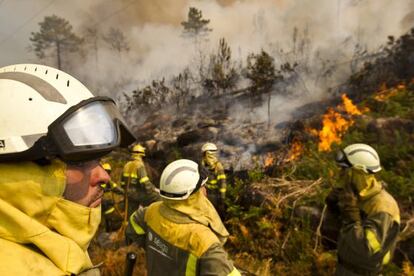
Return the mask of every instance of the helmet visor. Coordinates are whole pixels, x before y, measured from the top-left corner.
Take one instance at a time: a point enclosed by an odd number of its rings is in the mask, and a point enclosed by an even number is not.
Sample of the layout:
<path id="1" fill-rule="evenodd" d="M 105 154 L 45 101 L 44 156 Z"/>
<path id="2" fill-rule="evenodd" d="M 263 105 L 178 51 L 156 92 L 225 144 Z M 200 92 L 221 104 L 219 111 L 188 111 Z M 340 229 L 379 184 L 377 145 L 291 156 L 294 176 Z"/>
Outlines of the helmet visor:
<path id="1" fill-rule="evenodd" d="M 93 102 L 79 109 L 66 119 L 63 123 L 63 128 L 73 146 L 87 146 L 110 145 L 115 143 L 118 139 L 118 135 L 112 112 L 112 106 L 110 102 Z"/>
<path id="2" fill-rule="evenodd" d="M 49 126 L 48 136 L 56 148 L 58 156 L 65 161 L 79 161 L 90 160 L 100 158 L 119 146 L 127 146 L 134 142 L 135 138 L 126 125 L 113 100 L 106 97 L 96 97 L 81 102 L 69 109 Z"/>
<path id="3" fill-rule="evenodd" d="M 339 165 L 341 167 L 348 168 L 352 167 L 352 166 L 346 156 L 346 155 L 343 150 L 339 150 L 336 154 L 335 160 L 338 166 Z"/>

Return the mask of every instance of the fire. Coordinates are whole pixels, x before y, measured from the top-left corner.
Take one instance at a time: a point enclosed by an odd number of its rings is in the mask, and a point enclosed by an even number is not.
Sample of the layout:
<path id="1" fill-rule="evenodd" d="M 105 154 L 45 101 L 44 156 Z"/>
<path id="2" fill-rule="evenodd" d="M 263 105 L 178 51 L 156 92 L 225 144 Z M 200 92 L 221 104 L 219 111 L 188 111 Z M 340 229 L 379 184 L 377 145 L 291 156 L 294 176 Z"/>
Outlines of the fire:
<path id="1" fill-rule="evenodd" d="M 374 99 L 381 102 L 385 102 L 386 101 L 390 98 L 398 94 L 399 91 L 406 89 L 406 87 L 404 83 L 401 83 L 396 86 L 397 87 L 391 88 L 387 88 L 386 84 L 382 84 L 380 89 L 374 97 Z"/>
<path id="2" fill-rule="evenodd" d="M 295 160 L 302 154 L 303 150 L 303 146 L 301 142 L 296 140 L 294 140 L 289 151 L 289 153 L 286 159 L 285 158 L 285 162 L 287 162 Z"/>
<path id="3" fill-rule="evenodd" d="M 327 151 L 331 150 L 331 144 L 335 142 L 336 143 L 341 143 L 341 137 L 346 130 L 353 124 L 353 120 L 347 120 L 343 117 L 342 117 L 340 113 L 336 112 L 334 109 L 330 108 L 327 113 L 323 117 L 323 125 L 322 129 L 319 133 L 319 143 L 318 147 L 319 151 Z"/>
<path id="4" fill-rule="evenodd" d="M 318 132 L 312 128 L 309 132 L 319 138 L 319 142 L 318 147 L 319 151 L 330 151 L 332 143 L 340 143 L 343 135 L 354 122 L 350 116 L 345 117 L 343 116 L 332 108 L 329 108 L 326 114 L 323 115 L 322 121 L 323 125 L 322 129 Z M 347 96 L 343 93 L 342 98 L 343 103 L 337 107 L 339 110 L 343 110 L 349 115 L 361 115 L 362 111 L 357 108 Z"/>
<path id="5" fill-rule="evenodd" d="M 303 144 L 299 141 L 295 139 L 294 139 L 286 155 L 282 161 L 283 162 L 290 162 L 296 160 L 302 154 L 303 150 Z M 274 165 L 278 157 L 274 154 L 276 153 L 270 153 L 270 152 L 266 154 L 266 155 L 263 162 L 265 168 L 268 168 Z"/>
<path id="6" fill-rule="evenodd" d="M 343 105 L 345 109 L 346 112 L 351 115 L 362 115 L 362 113 L 352 102 L 346 95 L 347 94 L 343 94 L 342 97 Z"/>
<path id="7" fill-rule="evenodd" d="M 265 168 L 272 166 L 274 162 L 274 158 L 272 154 L 271 153 L 267 153 L 264 161 L 264 167 L 267 167 Z"/>

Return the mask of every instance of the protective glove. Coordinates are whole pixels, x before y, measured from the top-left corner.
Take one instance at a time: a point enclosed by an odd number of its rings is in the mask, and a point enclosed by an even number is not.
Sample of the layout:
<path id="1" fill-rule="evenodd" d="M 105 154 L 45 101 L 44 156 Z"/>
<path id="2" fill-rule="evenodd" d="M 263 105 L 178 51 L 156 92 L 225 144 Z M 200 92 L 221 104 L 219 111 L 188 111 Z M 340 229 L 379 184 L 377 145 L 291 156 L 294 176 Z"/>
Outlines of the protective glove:
<path id="1" fill-rule="evenodd" d="M 340 209 L 342 217 L 343 217 L 343 223 L 346 224 L 361 223 L 361 218 L 360 211 L 358 205 L 358 199 L 357 197 L 350 187 L 346 187 L 340 195 L 338 205 Z"/>

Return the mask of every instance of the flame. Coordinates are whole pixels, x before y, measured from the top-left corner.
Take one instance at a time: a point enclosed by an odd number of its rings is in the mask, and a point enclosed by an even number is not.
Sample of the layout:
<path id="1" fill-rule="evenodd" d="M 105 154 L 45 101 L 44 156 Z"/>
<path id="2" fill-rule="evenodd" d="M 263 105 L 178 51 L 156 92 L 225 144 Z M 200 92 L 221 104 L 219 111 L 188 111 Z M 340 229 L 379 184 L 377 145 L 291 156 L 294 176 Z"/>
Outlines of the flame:
<path id="1" fill-rule="evenodd" d="M 404 83 L 400 83 L 402 84 L 397 85 L 397 89 L 399 90 L 403 90 L 407 88 L 406 87 Z"/>
<path id="2" fill-rule="evenodd" d="M 303 145 L 300 141 L 294 140 L 289 151 L 289 153 L 286 159 L 285 158 L 285 162 L 289 162 L 295 160 L 302 154 L 303 150 Z"/>
<path id="3" fill-rule="evenodd" d="M 310 129 L 309 133 L 319 138 L 318 151 L 330 151 L 332 143 L 341 143 L 341 138 L 348 128 L 354 124 L 354 122 L 350 116 L 345 117 L 343 116 L 332 108 L 329 108 L 326 114 L 323 115 L 322 122 L 323 128 L 318 132 L 314 129 Z M 348 115 L 362 115 L 363 112 L 355 106 L 349 98 L 344 94 L 342 96 L 342 104 L 336 107 L 340 110 L 344 110 Z"/>
<path id="4" fill-rule="evenodd" d="M 272 154 L 271 153 L 267 153 L 264 161 L 264 167 L 267 167 L 265 168 L 272 166 L 274 162 L 274 158 Z"/>
<path id="5" fill-rule="evenodd" d="M 319 151 L 327 151 L 331 150 L 331 144 L 335 142 L 336 143 L 340 143 L 342 134 L 353 124 L 352 120 L 348 121 L 337 112 L 334 109 L 330 108 L 327 113 L 323 115 L 323 125 L 322 129 L 319 133 L 319 143 L 318 147 Z"/>
<path id="6" fill-rule="evenodd" d="M 296 139 L 294 139 L 286 156 L 283 160 L 282 162 L 289 162 L 297 159 L 302 153 L 304 148 L 302 143 Z M 275 164 L 275 162 L 277 159 L 275 153 L 269 153 L 271 152 L 267 153 L 263 163 L 265 168 L 268 168 Z"/>
<path id="7" fill-rule="evenodd" d="M 391 88 L 387 88 L 386 84 L 382 84 L 380 89 L 374 97 L 374 99 L 381 102 L 385 102 L 386 101 L 390 98 L 398 94 L 399 91 L 406 89 L 406 85 L 403 83 L 401 83 L 396 86 L 397 87 Z"/>
<path id="8" fill-rule="evenodd" d="M 343 94 L 342 97 L 343 105 L 345 109 L 346 112 L 351 115 L 362 115 L 362 113 L 352 102 L 346 95 L 347 94 Z"/>

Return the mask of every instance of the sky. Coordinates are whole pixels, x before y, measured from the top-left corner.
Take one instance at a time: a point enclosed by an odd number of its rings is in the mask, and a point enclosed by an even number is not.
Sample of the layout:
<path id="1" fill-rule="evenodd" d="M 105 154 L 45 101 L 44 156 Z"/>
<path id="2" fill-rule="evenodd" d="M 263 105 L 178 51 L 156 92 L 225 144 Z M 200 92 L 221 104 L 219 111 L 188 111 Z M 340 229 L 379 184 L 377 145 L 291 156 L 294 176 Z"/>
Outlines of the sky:
<path id="1" fill-rule="evenodd" d="M 328 43 L 333 40 L 343 38 L 357 32 L 373 45 L 383 42 L 387 35 L 397 35 L 407 31 L 414 22 L 414 0 L 391 1 L 387 0 L 247 0 L 243 1 L 227 0 L 200 0 L 196 1 L 180 0 L 156 0 L 152 1 L 140 0 L 35 0 L 0 0 L 0 48 L 3 53 L 0 57 L 0 66 L 22 62 L 37 61 L 33 52 L 28 51 L 30 33 L 39 30 L 38 24 L 45 16 L 55 14 L 68 20 L 78 30 L 87 24 L 97 24 L 102 28 L 117 26 L 130 35 L 134 50 L 145 49 L 144 54 L 151 60 L 152 56 L 149 52 L 167 48 L 170 42 L 177 43 L 171 35 L 180 33 L 181 29 L 180 22 L 185 20 L 189 5 L 202 9 L 205 18 L 210 19 L 213 32 L 210 39 L 212 43 L 222 36 L 229 40 L 231 45 L 238 45 L 244 52 L 262 47 L 267 43 L 284 43 L 289 40 L 294 26 L 309 25 L 313 36 L 322 43 Z M 252 37 L 255 28 L 261 28 L 262 37 Z"/>

